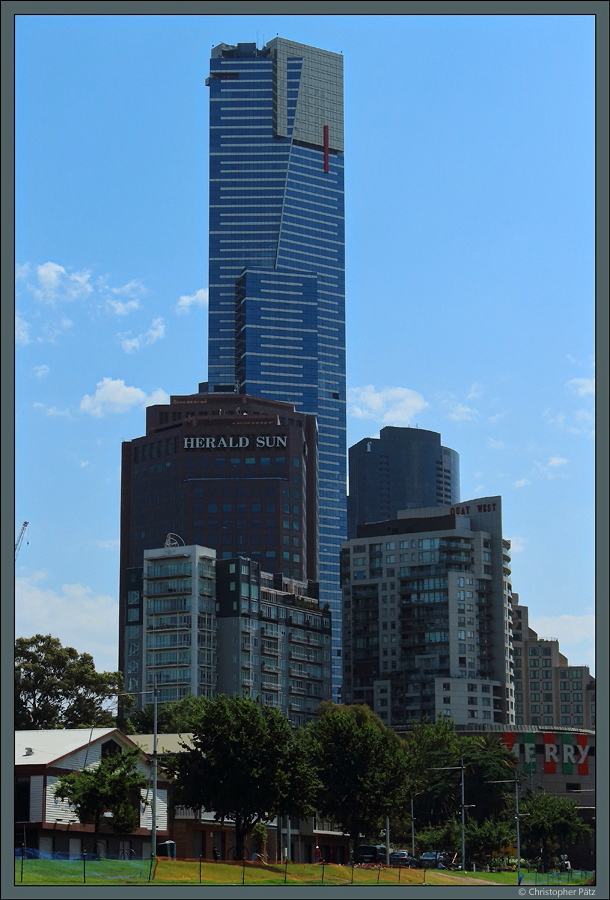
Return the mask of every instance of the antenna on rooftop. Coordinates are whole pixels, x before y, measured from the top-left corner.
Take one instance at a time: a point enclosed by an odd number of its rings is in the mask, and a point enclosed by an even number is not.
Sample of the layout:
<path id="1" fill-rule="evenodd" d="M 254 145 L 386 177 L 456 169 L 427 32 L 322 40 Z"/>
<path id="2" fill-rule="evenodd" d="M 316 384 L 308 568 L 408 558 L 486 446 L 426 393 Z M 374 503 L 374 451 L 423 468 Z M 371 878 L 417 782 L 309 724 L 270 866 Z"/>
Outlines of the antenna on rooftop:
<path id="1" fill-rule="evenodd" d="M 185 546 L 185 541 L 178 535 L 173 533 L 169 533 L 166 537 L 164 546 L 165 548 L 174 547 Z"/>
<path id="2" fill-rule="evenodd" d="M 18 538 L 15 544 L 15 560 L 16 560 L 21 548 L 22 542 L 29 523 L 28 521 L 24 521 L 21 528 Z"/>

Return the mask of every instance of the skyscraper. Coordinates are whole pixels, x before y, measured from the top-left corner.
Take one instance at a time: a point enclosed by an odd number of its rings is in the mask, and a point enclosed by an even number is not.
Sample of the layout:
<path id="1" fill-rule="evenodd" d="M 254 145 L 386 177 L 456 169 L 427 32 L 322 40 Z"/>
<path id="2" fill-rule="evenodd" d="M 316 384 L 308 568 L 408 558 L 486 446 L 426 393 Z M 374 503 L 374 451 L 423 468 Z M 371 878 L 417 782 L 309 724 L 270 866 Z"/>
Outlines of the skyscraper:
<path id="1" fill-rule="evenodd" d="M 366 703 L 389 725 L 398 726 L 419 721 L 426 715 L 432 722 L 440 712 L 460 724 L 491 723 L 514 724 L 510 543 L 502 535 L 501 497 L 495 496 L 465 501 L 459 505 L 402 511 L 396 519 L 359 526 L 357 537 L 343 544 L 342 573 L 344 607 L 344 696 L 347 703 Z"/>
<path id="2" fill-rule="evenodd" d="M 333 626 L 333 694 L 337 700 L 341 677 L 341 603 L 339 583 L 339 552 L 346 529 L 344 210 L 342 56 L 275 37 L 260 50 L 254 43 L 221 44 L 213 49 L 209 76 L 210 106 L 209 370 L 207 383 L 201 390 L 237 392 L 294 403 L 298 411 L 317 414 L 319 433 L 319 566 L 320 600 L 330 604 Z"/>
<path id="3" fill-rule="evenodd" d="M 395 518 L 400 510 L 421 508 L 458 503 L 460 494 L 459 457 L 457 452 L 441 445 L 441 437 L 439 433 L 417 428 L 388 426 L 381 429 L 379 438 L 365 438 L 349 448 L 349 458 L 348 537 L 356 537 L 358 525 Z"/>
<path id="4" fill-rule="evenodd" d="M 147 551 L 162 549 L 168 534 L 176 534 L 187 545 L 209 548 L 217 560 L 242 556 L 253 559 L 261 569 L 300 581 L 316 581 L 318 541 L 317 512 L 317 432 L 315 416 L 296 412 L 293 404 L 235 394 L 199 394 L 171 397 L 170 402 L 146 408 L 146 434 L 123 443 L 121 485 L 120 615 L 119 668 L 124 674 L 128 692 L 143 690 L 145 626 L 147 614 L 142 588 L 142 569 Z M 181 612 L 169 596 L 164 614 Z M 201 640 L 208 646 L 207 626 L 202 618 Z M 177 627 L 168 619 L 164 626 L 175 635 Z M 183 585 L 169 584 L 172 595 Z"/>

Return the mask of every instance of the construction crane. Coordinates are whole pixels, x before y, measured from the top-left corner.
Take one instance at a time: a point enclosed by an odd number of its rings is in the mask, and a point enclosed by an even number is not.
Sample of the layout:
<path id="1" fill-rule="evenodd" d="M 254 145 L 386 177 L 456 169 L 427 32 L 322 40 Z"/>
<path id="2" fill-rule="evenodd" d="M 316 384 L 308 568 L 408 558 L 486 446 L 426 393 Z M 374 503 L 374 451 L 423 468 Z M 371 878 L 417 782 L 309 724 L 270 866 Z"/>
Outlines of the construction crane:
<path id="1" fill-rule="evenodd" d="M 29 521 L 24 521 L 21 528 L 18 538 L 15 544 L 15 560 L 17 559 L 23 540 L 26 531 L 29 524 Z"/>

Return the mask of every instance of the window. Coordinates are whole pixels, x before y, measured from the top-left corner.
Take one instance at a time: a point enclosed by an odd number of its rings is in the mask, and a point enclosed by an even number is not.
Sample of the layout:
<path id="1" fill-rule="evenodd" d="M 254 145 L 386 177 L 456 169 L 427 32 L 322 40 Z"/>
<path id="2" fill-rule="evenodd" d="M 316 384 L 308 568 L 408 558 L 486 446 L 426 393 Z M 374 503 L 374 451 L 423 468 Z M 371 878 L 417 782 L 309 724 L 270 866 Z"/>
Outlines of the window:
<path id="1" fill-rule="evenodd" d="M 30 822 L 30 776 L 18 777 L 15 780 L 14 807 L 15 821 L 26 822 Z"/>

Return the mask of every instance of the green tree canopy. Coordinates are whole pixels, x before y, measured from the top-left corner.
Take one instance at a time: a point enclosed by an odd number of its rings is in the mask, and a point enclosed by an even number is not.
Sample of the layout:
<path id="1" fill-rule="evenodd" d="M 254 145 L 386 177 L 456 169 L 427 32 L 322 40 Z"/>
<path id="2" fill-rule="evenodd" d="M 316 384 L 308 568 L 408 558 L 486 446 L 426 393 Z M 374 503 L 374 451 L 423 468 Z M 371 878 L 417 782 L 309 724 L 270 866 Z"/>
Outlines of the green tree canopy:
<path id="1" fill-rule="evenodd" d="M 360 836 L 377 837 L 386 817 L 404 812 L 408 796 L 407 765 L 404 743 L 366 706 L 353 706 L 337 705 L 329 702 L 321 705 L 319 718 L 307 726 L 306 731 L 310 758 L 320 781 L 317 799 L 317 808 L 320 814 L 334 820 L 350 838 L 354 849 Z"/>
<path id="2" fill-rule="evenodd" d="M 19 730 L 115 726 L 115 717 L 111 709 L 122 689 L 123 679 L 119 672 L 96 672 L 93 657 L 85 653 L 81 654 L 73 647 L 63 647 L 60 640 L 49 635 L 37 634 L 30 638 L 18 638 L 15 643 L 15 728 Z"/>
<path id="3" fill-rule="evenodd" d="M 202 698 L 197 698 L 192 694 L 188 694 L 182 700 L 158 705 L 157 715 L 157 733 L 172 734 L 191 732 L 201 712 Z M 124 733 L 149 734 L 154 731 L 154 709 L 153 704 L 148 704 L 141 710 L 132 711 L 125 723 Z"/>
<path id="4" fill-rule="evenodd" d="M 406 737 L 409 776 L 413 791 L 415 818 L 419 829 L 429 826 L 441 826 L 450 818 L 461 815 L 461 766 L 464 765 L 465 803 L 468 807 L 468 819 L 480 822 L 509 813 L 514 806 L 515 759 L 498 734 L 457 736 L 452 720 L 440 715 L 436 722 L 416 724 Z"/>
<path id="5" fill-rule="evenodd" d="M 234 821 L 236 840 L 236 858 L 243 858 L 245 839 L 257 823 L 269 821 L 276 816 L 289 813 L 303 819 L 314 812 L 312 803 L 316 782 L 300 743 L 300 733 L 293 733 L 291 726 L 279 710 L 264 706 L 248 698 L 219 696 L 216 700 L 202 700 L 200 712 L 193 724 L 192 733 L 193 749 L 184 745 L 184 752 L 177 754 L 171 766 L 176 782 L 174 795 L 176 804 L 195 810 L 215 811 L 216 821 Z"/>
<path id="6" fill-rule="evenodd" d="M 571 798 L 545 792 L 541 790 L 530 794 L 520 804 L 520 826 L 521 842 L 524 854 L 530 858 L 541 858 L 546 870 L 551 859 L 556 852 L 565 852 L 569 844 L 582 840 L 592 833 L 592 829 L 583 821 L 579 812 L 577 802 Z"/>
<path id="7" fill-rule="evenodd" d="M 147 777 L 137 768 L 142 755 L 140 751 L 134 750 L 105 757 L 97 764 L 80 771 L 75 771 L 59 777 L 55 789 L 56 796 L 71 803 L 74 807 L 81 823 L 94 824 L 94 847 L 97 847 L 98 836 L 100 824 L 105 811 L 112 813 L 109 823 L 113 831 L 120 834 L 130 834 L 139 827 L 140 817 L 140 805 L 147 802 L 141 796 L 140 790 L 147 787 Z"/>

